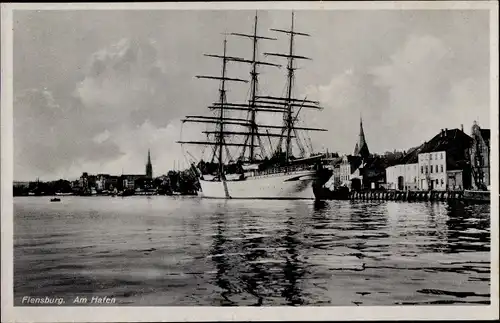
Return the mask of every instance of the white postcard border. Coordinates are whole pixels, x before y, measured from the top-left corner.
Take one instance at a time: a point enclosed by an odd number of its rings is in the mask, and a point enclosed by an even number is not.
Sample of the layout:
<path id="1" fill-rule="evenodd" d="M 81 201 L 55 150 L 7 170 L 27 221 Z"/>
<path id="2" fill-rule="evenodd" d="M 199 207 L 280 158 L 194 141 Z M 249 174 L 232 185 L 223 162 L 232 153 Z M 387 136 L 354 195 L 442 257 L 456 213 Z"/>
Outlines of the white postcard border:
<path id="1" fill-rule="evenodd" d="M 2 321 L 13 322 L 61 322 L 76 321 L 97 322 L 120 321 L 211 321 L 314 320 L 389 320 L 412 319 L 418 320 L 455 319 L 459 320 L 498 319 L 499 291 L 498 206 L 499 187 L 498 130 L 499 103 L 498 88 L 498 3 L 494 1 L 424 1 L 336 2 L 307 2 L 249 2 L 149 3 L 125 3 L 109 4 L 103 3 L 25 4 L 2 4 L 2 25 L 1 82 L 2 86 L 1 97 L 1 230 L 2 256 L 1 269 L 2 289 Z M 490 121 L 492 150 L 491 159 L 492 196 L 491 211 L 491 304 L 487 306 L 411 306 L 311 307 L 187 307 L 13 307 L 13 205 L 12 192 L 13 170 L 13 103 L 12 26 L 13 10 L 38 10 L 119 10 L 156 9 L 171 10 L 175 9 L 192 10 L 240 10 L 244 9 L 281 10 L 413 10 L 417 9 L 428 10 L 454 9 L 471 10 L 485 9 L 490 11 L 490 56 L 491 68 L 490 79 L 491 117 Z"/>

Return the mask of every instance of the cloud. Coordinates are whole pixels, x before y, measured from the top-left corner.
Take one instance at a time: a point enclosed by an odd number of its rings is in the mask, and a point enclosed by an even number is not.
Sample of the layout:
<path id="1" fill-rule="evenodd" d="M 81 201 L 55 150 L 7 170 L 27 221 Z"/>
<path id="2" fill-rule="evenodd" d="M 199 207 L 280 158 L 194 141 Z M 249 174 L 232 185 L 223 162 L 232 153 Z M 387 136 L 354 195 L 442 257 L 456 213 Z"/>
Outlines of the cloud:
<path id="1" fill-rule="evenodd" d="M 183 159 L 181 148 L 175 142 L 181 134 L 200 140 L 206 125 L 185 124 L 182 128 L 179 119 L 186 115 L 209 115 L 206 106 L 217 100 L 218 83 L 195 79 L 193 75 L 220 75 L 220 61 L 203 57 L 203 53 L 220 53 L 223 37 L 221 31 L 251 33 L 254 11 L 145 11 L 46 12 L 26 11 L 16 13 L 14 36 L 14 122 L 15 178 L 22 179 L 65 177 L 74 178 L 83 171 L 96 172 L 143 172 L 147 149 L 151 148 L 156 175 L 173 167 L 173 161 Z M 321 101 L 324 111 L 302 111 L 300 121 L 303 125 L 325 128 L 330 131 L 309 134 L 315 150 L 329 149 L 352 153 L 359 129 L 359 114 L 363 115 L 366 136 L 370 149 L 375 152 L 412 147 L 433 136 L 440 128 L 464 126 L 467 130 L 474 118 L 485 124 L 489 121 L 488 44 L 489 27 L 487 11 L 381 11 L 376 13 L 360 11 L 305 11 L 296 15 L 297 29 L 312 33 L 313 37 L 297 39 L 297 54 L 314 57 L 314 61 L 298 63 L 295 91 L 298 96 Z M 265 95 L 281 95 L 284 83 L 284 70 L 261 67 L 258 92 Z M 259 35 L 278 36 L 267 29 L 289 26 L 290 12 L 259 12 Z M 228 36 L 229 54 L 249 58 L 252 42 Z M 229 84 L 227 101 L 239 103 L 244 100 L 248 84 Z M 281 52 L 288 45 L 285 36 L 275 41 L 263 41 L 259 46 L 259 52 Z M 228 76 L 248 78 L 249 65 L 229 64 Z M 280 124 L 283 116 L 262 114 L 258 121 L 268 124 Z M 185 147 L 196 156 L 197 147 Z"/>
<path id="2" fill-rule="evenodd" d="M 86 132 L 85 127 L 76 120 L 72 119 L 68 110 L 60 106 L 49 90 L 40 90 L 32 89 L 19 94 L 14 101 L 14 141 L 15 173 L 27 178 L 33 178 L 54 173 L 73 164 L 79 164 L 89 156 L 98 156 L 102 160 L 108 160 L 116 157 L 120 152 L 117 146 L 107 141 L 95 145 Z"/>
<path id="3" fill-rule="evenodd" d="M 466 132 L 470 131 L 471 124 L 471 120 L 477 120 L 481 126 L 485 128 L 490 128 L 490 117 L 489 113 L 490 99 L 489 93 L 490 89 L 488 79 L 486 78 L 479 78 L 469 77 L 453 83 L 449 94 L 450 106 L 454 108 L 453 118 L 464 125 Z"/>
<path id="4" fill-rule="evenodd" d="M 62 107 L 49 89 L 31 89 L 18 94 L 14 103 L 16 174 L 21 173 L 23 177 L 32 178 L 39 175 L 53 176 L 74 171 L 73 176 L 93 165 L 104 165 L 127 157 L 132 152 L 122 139 L 135 140 L 127 134 L 141 134 L 147 130 L 153 133 L 158 126 L 160 131 L 170 123 L 169 112 L 165 113 L 166 93 L 162 88 L 169 85 L 166 70 L 157 57 L 153 42 L 128 39 L 123 39 L 90 55 L 82 82 L 75 84 L 72 100 L 66 102 Z M 142 132 L 137 131 L 145 125 L 151 125 Z"/>
<path id="5" fill-rule="evenodd" d="M 401 115 L 400 111 L 411 110 L 412 107 L 422 109 L 438 111 L 443 108 L 449 90 L 454 60 L 453 52 L 438 38 L 426 35 L 422 36 L 411 35 L 403 46 L 392 55 L 389 63 L 381 66 L 374 67 L 371 72 L 375 77 L 375 85 L 386 88 L 389 94 L 391 112 Z"/>
<path id="6" fill-rule="evenodd" d="M 359 122 L 361 114 L 365 120 L 370 120 L 374 123 L 379 123 L 381 114 L 387 107 L 387 94 L 373 84 L 373 77 L 365 72 L 359 72 L 352 69 L 347 69 L 343 72 L 333 76 L 328 84 L 315 86 L 313 85 L 306 87 L 305 95 L 314 100 L 319 100 L 324 109 L 321 111 L 313 111 L 309 110 L 305 112 L 304 122 L 314 127 L 328 129 L 328 132 L 312 132 L 310 135 L 312 140 L 317 146 L 316 149 L 320 150 L 325 149 L 336 150 L 345 153 L 352 153 L 359 131 Z M 321 142 L 321 147 L 317 144 Z"/>
<path id="7" fill-rule="evenodd" d="M 154 41 L 124 38 L 91 55 L 88 64 L 85 77 L 76 87 L 75 94 L 81 101 L 89 113 L 97 113 L 108 128 L 125 123 L 139 125 L 148 120 L 156 125 L 165 126 L 169 121 L 167 108 L 168 96 L 165 89 L 171 85 L 168 75 L 161 61 L 158 59 Z"/>
<path id="8" fill-rule="evenodd" d="M 326 108 L 315 116 L 308 112 L 308 117 L 315 125 L 327 128 L 330 132 L 312 135 L 320 142 L 330 142 L 329 147 L 347 153 L 351 152 L 357 139 L 359 128 L 358 115 L 363 114 L 365 132 L 368 144 L 373 152 L 382 152 L 388 150 L 409 148 L 431 138 L 442 128 L 459 128 L 462 123 L 466 129 L 475 118 L 474 114 L 481 115 L 486 121 L 488 114 L 488 78 L 471 75 L 465 78 L 457 78 L 454 69 L 456 62 L 454 53 L 441 39 L 428 35 L 410 35 L 402 46 L 393 53 L 385 64 L 373 66 L 362 73 L 347 68 L 343 73 L 333 76 L 328 84 L 309 86 L 306 91 L 307 95 L 318 98 Z"/>
<path id="9" fill-rule="evenodd" d="M 386 89 L 389 97 L 389 109 L 384 124 L 387 135 L 391 135 L 399 139 L 393 141 L 396 147 L 408 147 L 429 139 L 433 136 L 442 128 L 459 128 L 461 124 L 471 124 L 473 119 L 462 117 L 477 109 L 483 113 L 488 111 L 488 88 L 487 75 L 459 75 L 460 61 L 447 43 L 435 37 L 428 35 L 411 35 L 403 46 L 391 56 L 391 61 L 387 64 L 373 68 L 372 72 L 375 77 L 375 84 Z"/>

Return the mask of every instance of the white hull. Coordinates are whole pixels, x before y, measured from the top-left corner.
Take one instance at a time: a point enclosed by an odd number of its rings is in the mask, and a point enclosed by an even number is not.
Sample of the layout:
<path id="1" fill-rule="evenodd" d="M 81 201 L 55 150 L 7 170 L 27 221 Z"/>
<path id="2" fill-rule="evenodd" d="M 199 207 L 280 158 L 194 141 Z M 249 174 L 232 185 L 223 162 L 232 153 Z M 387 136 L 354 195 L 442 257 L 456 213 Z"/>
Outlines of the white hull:
<path id="1" fill-rule="evenodd" d="M 314 199 L 314 195 L 312 185 L 315 179 L 315 170 L 305 170 L 289 173 L 280 173 L 268 175 L 248 177 L 243 180 L 209 181 L 200 179 L 201 189 L 201 196 L 206 198 L 237 199 Z"/>

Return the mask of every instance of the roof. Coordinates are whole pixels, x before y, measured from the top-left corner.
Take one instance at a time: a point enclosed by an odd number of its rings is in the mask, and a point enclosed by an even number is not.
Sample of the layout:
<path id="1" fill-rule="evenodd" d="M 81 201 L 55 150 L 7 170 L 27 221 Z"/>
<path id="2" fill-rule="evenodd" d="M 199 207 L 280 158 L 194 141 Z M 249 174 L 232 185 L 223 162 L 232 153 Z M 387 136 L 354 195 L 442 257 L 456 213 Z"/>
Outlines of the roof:
<path id="1" fill-rule="evenodd" d="M 362 162 L 362 157 L 358 156 L 348 155 L 346 157 L 348 161 L 349 164 L 355 169 L 359 168 L 361 166 Z"/>
<path id="2" fill-rule="evenodd" d="M 470 146 L 472 142 L 472 138 L 459 129 L 448 129 L 448 130 L 441 132 L 424 145 L 420 153 L 426 153 L 442 151 L 446 152 L 446 166 L 448 170 L 459 169 L 463 169 L 469 161 L 466 154 L 466 151 Z"/>
<path id="3" fill-rule="evenodd" d="M 360 117 L 360 128 L 359 139 L 355 146 L 354 155 L 357 155 L 366 158 L 370 156 L 370 153 L 366 141 L 364 132 L 363 127 L 362 119 Z"/>
<path id="4" fill-rule="evenodd" d="M 347 157 L 348 162 L 355 162 L 362 159 L 360 156 L 351 155 L 347 155 L 344 157 Z"/>
<path id="5" fill-rule="evenodd" d="M 472 142 L 472 138 L 459 129 L 449 129 L 443 132 L 439 133 L 435 136 L 428 142 L 424 144 L 422 149 L 421 149 L 420 153 L 427 153 L 432 152 L 445 151 L 448 153 L 455 150 L 460 149 L 460 150 L 468 148 Z"/>
<path id="6" fill-rule="evenodd" d="M 465 157 L 463 154 L 465 149 L 469 147 L 473 139 L 459 129 L 450 129 L 446 131 L 446 136 L 444 132 L 440 132 L 429 141 L 419 146 L 411 148 L 404 156 L 395 162 L 387 166 L 391 166 L 405 164 L 413 164 L 418 163 L 418 154 L 423 153 L 442 151 L 446 151 L 450 162 L 450 167 L 458 167 L 453 160 L 456 159 L 464 159 Z M 485 136 L 489 137 L 489 130 L 485 131 Z"/>
<path id="7" fill-rule="evenodd" d="M 365 160 L 365 168 L 376 168 L 385 169 L 387 166 L 387 162 L 384 158 L 377 156 L 372 156 L 374 157 L 370 157 Z"/>
<path id="8" fill-rule="evenodd" d="M 362 161 L 362 157 L 359 156 L 349 155 L 344 156 L 347 158 L 348 163 L 357 168 L 361 165 Z"/>
<path id="9" fill-rule="evenodd" d="M 418 163 L 418 155 L 422 149 L 424 145 L 425 144 L 419 145 L 421 146 L 411 148 L 398 162 L 397 164 L 411 164 Z"/>

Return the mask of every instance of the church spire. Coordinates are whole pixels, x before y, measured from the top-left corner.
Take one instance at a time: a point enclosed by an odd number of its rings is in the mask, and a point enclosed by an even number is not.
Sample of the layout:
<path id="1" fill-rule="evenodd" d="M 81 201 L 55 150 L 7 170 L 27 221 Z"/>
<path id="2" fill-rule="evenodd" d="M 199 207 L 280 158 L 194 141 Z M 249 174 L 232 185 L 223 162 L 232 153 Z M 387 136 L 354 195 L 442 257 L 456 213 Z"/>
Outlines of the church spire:
<path id="1" fill-rule="evenodd" d="M 360 128 L 359 141 L 359 145 L 360 149 L 365 145 L 366 145 L 364 132 L 363 127 L 362 117 L 360 117 Z"/>
<path id="2" fill-rule="evenodd" d="M 153 177 L 153 169 L 151 161 L 151 158 L 150 149 L 148 149 L 148 154 L 146 168 L 146 177 L 151 178 Z"/>
<path id="3" fill-rule="evenodd" d="M 366 141 L 363 127 L 363 123 L 361 115 L 360 116 L 360 129 L 358 142 L 356 143 L 355 150 L 355 154 L 364 158 L 367 158 L 370 154 Z"/>

